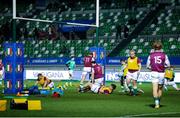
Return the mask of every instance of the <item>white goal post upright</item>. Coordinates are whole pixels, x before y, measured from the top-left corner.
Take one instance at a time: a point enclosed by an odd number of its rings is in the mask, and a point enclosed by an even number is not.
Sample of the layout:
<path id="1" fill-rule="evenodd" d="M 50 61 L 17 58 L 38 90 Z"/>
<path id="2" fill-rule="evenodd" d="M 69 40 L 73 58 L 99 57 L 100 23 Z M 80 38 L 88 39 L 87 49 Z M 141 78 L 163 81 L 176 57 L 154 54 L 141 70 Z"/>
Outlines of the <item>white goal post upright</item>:
<path id="1" fill-rule="evenodd" d="M 96 27 L 99 28 L 99 9 L 100 11 L 99 6 L 99 0 L 96 0 Z"/>
<path id="2" fill-rule="evenodd" d="M 16 19 L 16 0 L 13 0 L 13 19 Z"/>
<path id="3" fill-rule="evenodd" d="M 98 41 L 99 43 L 99 23 L 100 25 L 99 21 L 100 5 L 100 0 L 96 0 L 96 16 L 95 20 L 96 18 L 95 24 L 85 24 L 81 23 L 69 22 L 65 22 L 59 21 L 49 20 L 39 19 L 29 18 L 21 17 L 17 16 L 17 10 L 16 5 L 17 7 L 16 2 L 18 0 L 13 0 L 13 40 L 16 41 L 16 20 L 23 20 L 30 21 L 39 22 L 52 23 L 63 24 L 67 25 L 82 26 L 95 27 L 96 29 L 96 39 L 94 45 L 98 50 L 99 53 L 99 48 L 100 50 L 98 43 L 99 45 Z M 105 71 L 105 64 L 104 66 L 104 73 Z M 105 76 L 104 79 L 105 81 Z"/>

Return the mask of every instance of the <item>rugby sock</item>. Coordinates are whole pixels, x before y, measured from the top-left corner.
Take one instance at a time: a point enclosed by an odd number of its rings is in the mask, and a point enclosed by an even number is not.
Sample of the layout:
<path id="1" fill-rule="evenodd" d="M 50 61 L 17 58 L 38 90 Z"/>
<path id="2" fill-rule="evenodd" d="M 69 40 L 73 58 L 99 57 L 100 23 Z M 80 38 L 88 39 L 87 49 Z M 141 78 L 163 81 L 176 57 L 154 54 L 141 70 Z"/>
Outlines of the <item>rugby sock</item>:
<path id="1" fill-rule="evenodd" d="M 130 91 L 127 85 L 127 84 L 125 80 L 124 87 L 126 90 L 126 91 Z"/>
<path id="2" fill-rule="evenodd" d="M 122 76 L 120 82 L 122 87 L 124 84 L 124 77 Z"/>
<path id="3" fill-rule="evenodd" d="M 155 105 L 159 105 L 159 98 L 158 97 L 154 97 Z"/>
<path id="4" fill-rule="evenodd" d="M 70 74 L 69 79 L 70 80 L 74 79 L 73 78 Z"/>
<path id="5" fill-rule="evenodd" d="M 161 97 L 158 98 L 159 102 L 159 106 L 160 105 Z"/>
<path id="6" fill-rule="evenodd" d="M 166 85 L 164 85 L 164 89 L 167 91 L 168 90 Z"/>
<path id="7" fill-rule="evenodd" d="M 133 87 L 133 95 L 136 95 L 137 93 L 137 86 Z"/>
<path id="8" fill-rule="evenodd" d="M 132 89 L 132 85 L 130 84 L 129 83 L 128 87 L 131 91 Z"/>
<path id="9" fill-rule="evenodd" d="M 130 91 L 130 94 L 133 94 L 133 89 L 131 84 L 129 84 L 128 87 Z"/>
<path id="10" fill-rule="evenodd" d="M 83 83 L 80 83 L 80 87 L 82 90 L 83 86 Z"/>
<path id="11" fill-rule="evenodd" d="M 124 92 L 125 90 L 124 91 L 124 86 L 121 86 L 121 91 Z"/>

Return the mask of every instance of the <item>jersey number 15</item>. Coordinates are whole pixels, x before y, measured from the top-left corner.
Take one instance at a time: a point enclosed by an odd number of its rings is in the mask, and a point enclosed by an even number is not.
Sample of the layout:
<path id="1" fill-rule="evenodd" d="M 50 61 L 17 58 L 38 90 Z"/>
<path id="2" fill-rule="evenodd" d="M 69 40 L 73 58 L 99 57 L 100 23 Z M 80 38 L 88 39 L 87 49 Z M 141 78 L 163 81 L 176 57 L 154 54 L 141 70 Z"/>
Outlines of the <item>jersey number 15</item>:
<path id="1" fill-rule="evenodd" d="M 161 64 L 162 63 L 161 56 L 155 56 L 154 58 L 155 60 L 156 65 L 157 64 Z"/>

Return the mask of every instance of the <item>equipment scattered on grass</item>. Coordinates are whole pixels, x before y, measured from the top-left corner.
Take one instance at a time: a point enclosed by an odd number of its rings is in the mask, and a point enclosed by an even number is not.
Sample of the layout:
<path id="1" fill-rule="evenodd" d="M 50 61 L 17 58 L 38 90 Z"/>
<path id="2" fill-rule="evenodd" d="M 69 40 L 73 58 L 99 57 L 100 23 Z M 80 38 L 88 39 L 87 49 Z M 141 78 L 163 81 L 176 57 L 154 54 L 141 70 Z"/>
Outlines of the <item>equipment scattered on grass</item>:
<path id="1" fill-rule="evenodd" d="M 57 93 L 61 95 L 61 96 L 64 95 L 64 91 L 60 88 L 54 88 L 56 89 L 52 90 L 52 94 Z"/>
<path id="2" fill-rule="evenodd" d="M 20 99 L 12 99 L 10 102 L 10 109 L 14 109 L 29 110 L 41 110 L 42 109 L 41 105 L 41 101 L 39 100 L 34 100 Z"/>
<path id="3" fill-rule="evenodd" d="M 16 96 L 29 96 L 29 94 L 25 94 L 18 92 Z"/>
<path id="4" fill-rule="evenodd" d="M 27 99 L 11 99 L 10 102 L 10 109 L 16 109 L 27 110 L 28 108 Z"/>
<path id="5" fill-rule="evenodd" d="M 54 92 L 52 96 L 54 98 L 59 98 L 60 96 L 61 95 L 57 92 Z"/>

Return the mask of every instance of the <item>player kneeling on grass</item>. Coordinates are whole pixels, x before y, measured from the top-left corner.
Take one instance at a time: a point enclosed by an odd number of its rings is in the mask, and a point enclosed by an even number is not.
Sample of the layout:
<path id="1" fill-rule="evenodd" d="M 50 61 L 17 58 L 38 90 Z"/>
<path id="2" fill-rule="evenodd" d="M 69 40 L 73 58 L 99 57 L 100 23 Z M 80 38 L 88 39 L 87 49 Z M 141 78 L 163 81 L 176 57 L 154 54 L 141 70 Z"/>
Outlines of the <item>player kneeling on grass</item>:
<path id="1" fill-rule="evenodd" d="M 179 89 L 174 81 L 175 75 L 173 66 L 171 66 L 171 67 L 166 69 L 165 72 L 165 80 L 164 87 L 167 91 L 168 90 L 167 87 L 168 85 L 172 86 L 175 90 L 179 91 L 180 89 L 180 87 Z"/>
<path id="2" fill-rule="evenodd" d="M 94 61 L 93 60 L 92 65 L 91 79 L 90 83 L 97 84 L 95 85 L 100 85 L 100 86 L 104 84 L 104 77 L 103 70 L 102 66 L 98 64 Z M 81 92 L 83 92 L 83 88 L 85 87 L 81 87 L 80 85 Z M 84 85 L 87 86 L 87 84 Z"/>
<path id="3" fill-rule="evenodd" d="M 90 82 L 88 82 L 84 87 L 84 88 L 79 90 L 79 92 L 83 92 L 81 91 L 86 92 L 90 90 L 94 93 L 105 94 L 110 94 L 116 89 L 116 85 L 114 84 L 109 85 L 111 86 L 107 86 L 96 84 L 94 84 Z"/>
<path id="4" fill-rule="evenodd" d="M 102 66 L 98 64 L 94 61 L 92 63 L 92 74 L 91 72 L 92 79 L 92 83 L 102 85 L 104 84 L 104 76 L 103 72 L 104 74 Z"/>
<path id="5" fill-rule="evenodd" d="M 35 84 L 35 85 L 39 85 L 43 88 L 50 88 L 50 89 L 54 88 L 54 82 L 53 82 L 46 77 L 44 76 L 40 73 L 38 74 L 38 78 Z"/>

